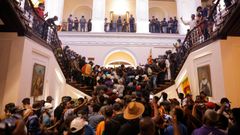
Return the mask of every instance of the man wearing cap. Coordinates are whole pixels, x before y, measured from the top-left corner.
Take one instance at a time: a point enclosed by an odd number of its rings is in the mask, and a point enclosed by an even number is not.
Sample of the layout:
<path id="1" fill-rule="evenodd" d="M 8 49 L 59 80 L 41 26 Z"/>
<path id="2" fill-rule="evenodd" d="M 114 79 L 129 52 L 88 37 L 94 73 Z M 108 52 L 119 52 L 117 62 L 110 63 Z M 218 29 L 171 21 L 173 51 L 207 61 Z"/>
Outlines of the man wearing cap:
<path id="1" fill-rule="evenodd" d="M 51 97 L 53 96 L 48 96 L 46 99 L 46 103 L 52 103 L 52 101 L 55 100 Z"/>
<path id="2" fill-rule="evenodd" d="M 42 118 L 42 123 L 44 127 L 50 127 L 51 125 L 51 116 L 53 107 L 51 103 L 46 102 L 44 105 L 43 109 Z"/>
<path id="3" fill-rule="evenodd" d="M 88 125 L 88 122 L 84 119 L 80 117 L 78 117 L 74 119 L 73 120 L 70 125 L 70 131 L 71 131 L 70 135 L 94 135 L 94 131 L 92 127 Z"/>
<path id="4" fill-rule="evenodd" d="M 126 120 L 129 120 L 123 125 L 122 125 L 118 133 L 118 135 L 138 135 L 139 131 L 140 131 L 139 126 L 140 117 L 141 117 L 145 109 L 144 105 L 142 103 L 136 102 L 130 102 L 124 111 L 124 114 L 123 115 Z"/>

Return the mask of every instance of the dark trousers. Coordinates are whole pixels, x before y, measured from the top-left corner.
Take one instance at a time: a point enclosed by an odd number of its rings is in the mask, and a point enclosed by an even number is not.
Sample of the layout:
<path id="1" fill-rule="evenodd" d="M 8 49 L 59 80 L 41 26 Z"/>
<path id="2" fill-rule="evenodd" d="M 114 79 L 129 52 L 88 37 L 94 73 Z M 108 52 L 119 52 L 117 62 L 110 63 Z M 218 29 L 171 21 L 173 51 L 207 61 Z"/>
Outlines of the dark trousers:
<path id="1" fill-rule="evenodd" d="M 134 24 L 130 24 L 130 32 L 134 32 Z"/>

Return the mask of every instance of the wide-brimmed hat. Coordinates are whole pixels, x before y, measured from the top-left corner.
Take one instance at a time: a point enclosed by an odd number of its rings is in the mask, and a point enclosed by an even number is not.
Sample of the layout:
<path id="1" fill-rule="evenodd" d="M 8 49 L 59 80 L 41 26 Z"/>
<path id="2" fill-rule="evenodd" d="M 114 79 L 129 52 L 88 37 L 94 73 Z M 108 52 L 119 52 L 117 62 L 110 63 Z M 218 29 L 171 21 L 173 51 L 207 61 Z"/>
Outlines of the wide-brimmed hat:
<path id="1" fill-rule="evenodd" d="M 138 118 L 142 115 L 145 109 L 144 105 L 142 103 L 136 102 L 130 102 L 126 108 L 124 112 L 124 118 L 128 120 L 130 120 Z"/>
<path id="2" fill-rule="evenodd" d="M 86 125 L 88 125 L 88 122 L 83 119 L 84 118 L 78 117 L 74 119 L 73 120 L 70 125 L 70 129 L 72 133 L 75 133 L 79 131 Z"/>

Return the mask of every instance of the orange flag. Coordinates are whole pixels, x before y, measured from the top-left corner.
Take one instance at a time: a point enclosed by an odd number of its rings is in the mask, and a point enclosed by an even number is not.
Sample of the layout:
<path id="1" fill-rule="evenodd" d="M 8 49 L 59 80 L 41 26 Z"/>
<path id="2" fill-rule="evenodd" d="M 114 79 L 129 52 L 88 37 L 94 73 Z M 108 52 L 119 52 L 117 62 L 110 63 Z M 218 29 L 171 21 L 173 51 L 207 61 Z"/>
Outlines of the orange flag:
<path id="1" fill-rule="evenodd" d="M 147 61 L 148 61 L 148 64 L 152 64 L 153 63 L 152 56 L 152 49 L 150 49 L 150 53 Z"/>

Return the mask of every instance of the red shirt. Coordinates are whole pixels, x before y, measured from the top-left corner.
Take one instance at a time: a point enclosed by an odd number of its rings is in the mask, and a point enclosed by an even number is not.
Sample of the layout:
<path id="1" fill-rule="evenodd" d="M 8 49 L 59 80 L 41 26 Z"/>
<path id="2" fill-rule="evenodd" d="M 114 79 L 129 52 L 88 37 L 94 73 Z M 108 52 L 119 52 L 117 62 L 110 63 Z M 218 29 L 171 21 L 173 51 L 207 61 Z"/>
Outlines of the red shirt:
<path id="1" fill-rule="evenodd" d="M 42 9 L 38 8 L 35 9 L 37 13 L 40 17 L 44 19 L 44 11 Z"/>

